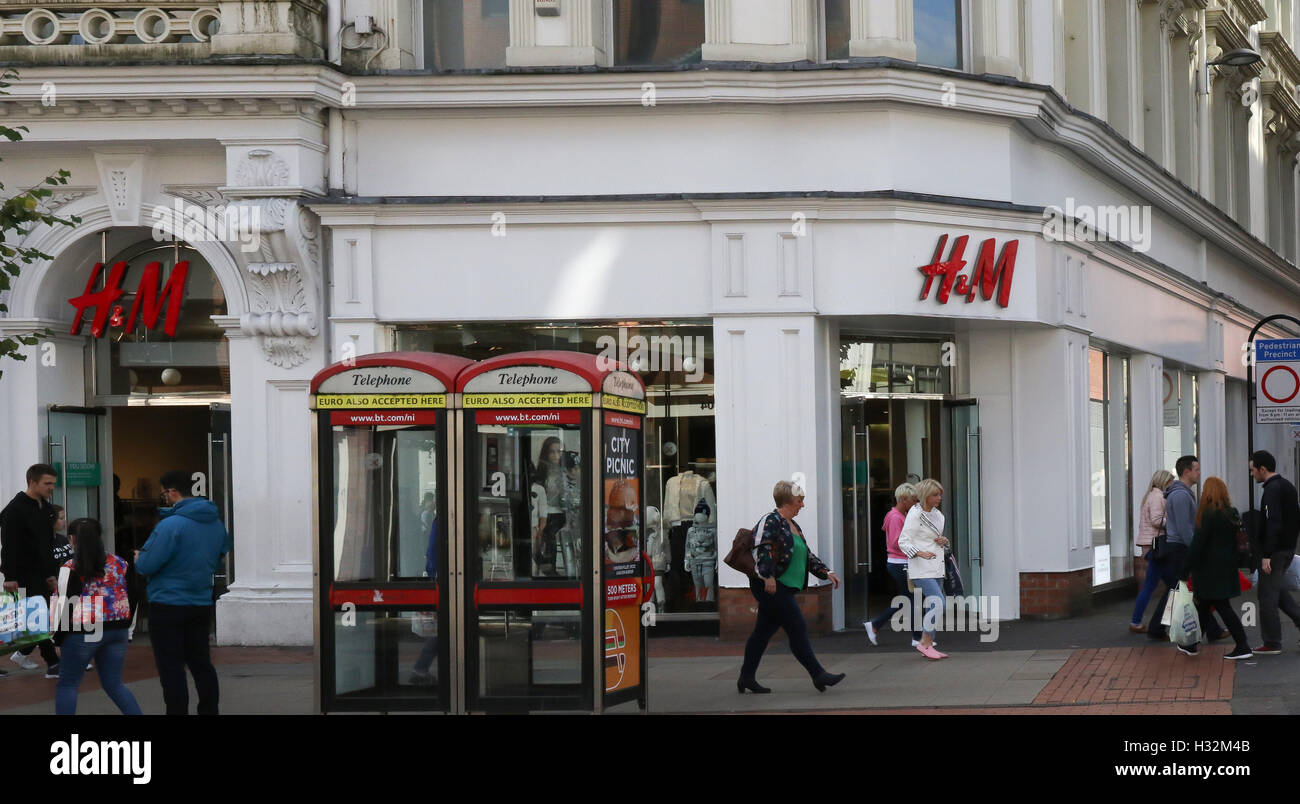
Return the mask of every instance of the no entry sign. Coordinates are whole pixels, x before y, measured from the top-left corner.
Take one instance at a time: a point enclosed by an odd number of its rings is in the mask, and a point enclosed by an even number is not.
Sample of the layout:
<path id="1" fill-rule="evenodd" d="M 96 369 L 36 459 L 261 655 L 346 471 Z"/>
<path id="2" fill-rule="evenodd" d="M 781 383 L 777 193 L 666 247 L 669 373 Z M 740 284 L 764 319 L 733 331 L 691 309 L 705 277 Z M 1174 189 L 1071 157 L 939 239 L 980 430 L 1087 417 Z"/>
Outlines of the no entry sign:
<path id="1" fill-rule="evenodd" d="M 1256 340 L 1255 345 L 1255 362 L 1257 423 L 1300 422 L 1300 340 L 1296 339 L 1281 340 Z"/>

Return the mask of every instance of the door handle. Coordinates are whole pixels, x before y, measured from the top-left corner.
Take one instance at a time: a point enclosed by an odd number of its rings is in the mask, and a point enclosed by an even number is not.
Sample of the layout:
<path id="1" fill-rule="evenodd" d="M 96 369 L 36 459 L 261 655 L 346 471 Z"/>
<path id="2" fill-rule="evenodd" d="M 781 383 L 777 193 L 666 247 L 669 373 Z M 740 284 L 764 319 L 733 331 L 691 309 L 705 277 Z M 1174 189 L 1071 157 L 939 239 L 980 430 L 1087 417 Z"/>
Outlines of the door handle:
<path id="1" fill-rule="evenodd" d="M 973 429 L 967 428 L 967 529 L 979 532 L 978 514 L 978 506 L 973 504 L 978 498 L 979 491 L 978 487 L 980 460 L 980 432 L 978 427 Z M 982 564 L 982 551 L 983 547 L 982 532 L 977 542 L 977 553 L 972 557 L 972 561 Z"/>

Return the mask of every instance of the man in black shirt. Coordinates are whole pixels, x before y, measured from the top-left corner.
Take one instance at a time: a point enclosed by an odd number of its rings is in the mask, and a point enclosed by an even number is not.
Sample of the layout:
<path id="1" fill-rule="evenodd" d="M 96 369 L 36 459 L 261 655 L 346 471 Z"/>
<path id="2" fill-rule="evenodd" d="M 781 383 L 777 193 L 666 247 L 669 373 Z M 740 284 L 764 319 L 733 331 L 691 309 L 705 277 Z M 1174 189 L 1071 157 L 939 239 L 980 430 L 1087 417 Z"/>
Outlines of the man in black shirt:
<path id="1" fill-rule="evenodd" d="M 57 472 L 47 464 L 35 464 L 26 471 L 27 489 L 18 493 L 0 513 L 0 570 L 5 576 L 4 590 L 9 591 L 25 590 L 25 595 L 49 597 L 55 590 L 57 571 L 53 548 L 54 510 L 48 499 L 53 495 Z M 47 639 L 38 646 L 47 666 L 46 678 L 58 678 L 58 657 L 52 641 Z M 30 666 L 26 656 L 33 650 L 34 645 L 10 657 L 25 669 Z"/>
<path id="2" fill-rule="evenodd" d="M 1260 613 L 1259 623 L 1263 645 L 1252 652 L 1257 654 L 1272 655 L 1281 653 L 1281 625 L 1279 609 L 1300 628 L 1300 607 L 1284 587 L 1286 571 L 1294 557 L 1300 528 L 1300 504 L 1295 486 L 1275 472 L 1275 458 L 1269 452 L 1260 450 L 1251 455 L 1250 468 L 1252 478 L 1263 485 L 1261 500 L 1262 525 L 1259 535 L 1262 551 L 1258 590 Z"/>

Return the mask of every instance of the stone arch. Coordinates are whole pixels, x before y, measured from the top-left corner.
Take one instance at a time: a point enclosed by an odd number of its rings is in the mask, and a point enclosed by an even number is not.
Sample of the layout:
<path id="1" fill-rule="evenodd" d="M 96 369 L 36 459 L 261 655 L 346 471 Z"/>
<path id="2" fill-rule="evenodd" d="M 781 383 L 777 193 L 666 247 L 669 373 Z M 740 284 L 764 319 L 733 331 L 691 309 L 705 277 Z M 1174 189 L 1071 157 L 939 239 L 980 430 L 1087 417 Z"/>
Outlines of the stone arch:
<path id="1" fill-rule="evenodd" d="M 55 211 L 62 217 L 77 215 L 83 220 L 77 227 L 41 226 L 28 235 L 23 244 L 54 256 L 52 260 L 40 260 L 25 267 L 10 291 L 7 318 L 40 321 L 72 320 L 73 310 L 65 301 L 83 291 L 88 269 L 99 259 L 96 235 L 107 230 L 138 230 L 142 238 L 148 236 L 155 219 L 150 213 L 157 206 L 172 207 L 172 196 L 158 196 L 141 202 L 140 219 L 150 224 L 137 227 L 124 227 L 114 222 L 108 206 L 102 195 L 96 194 L 70 203 Z M 226 296 L 227 315 L 237 317 L 249 311 L 249 299 L 239 260 L 226 244 L 212 239 L 188 242 L 211 266 Z M 160 230 L 172 235 L 171 220 L 165 217 L 159 224 Z"/>

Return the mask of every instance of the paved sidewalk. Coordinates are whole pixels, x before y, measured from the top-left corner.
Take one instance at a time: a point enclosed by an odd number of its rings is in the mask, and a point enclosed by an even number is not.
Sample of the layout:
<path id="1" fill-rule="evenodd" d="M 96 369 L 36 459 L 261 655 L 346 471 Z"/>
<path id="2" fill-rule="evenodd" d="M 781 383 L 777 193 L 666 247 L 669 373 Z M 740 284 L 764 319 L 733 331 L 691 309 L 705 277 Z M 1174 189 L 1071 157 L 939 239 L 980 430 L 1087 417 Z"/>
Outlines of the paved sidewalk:
<path id="1" fill-rule="evenodd" d="M 1126 632 L 1131 602 L 1120 602 L 1073 620 L 1002 623 L 997 642 L 980 642 L 976 633 L 940 633 L 939 643 L 950 659 L 930 662 L 909 647 L 906 634 L 883 634 L 880 647 L 871 647 L 861 631 L 850 631 L 813 640 L 819 658 L 829 671 L 847 673 L 845 682 L 820 694 L 780 640 L 772 642 L 760 668 L 759 680 L 774 690 L 770 695 L 737 694 L 735 687 L 744 645 L 708 637 L 659 637 L 649 640 L 651 713 L 743 713 L 976 714 L 999 713 L 1054 714 L 1192 714 L 1267 713 L 1300 714 L 1300 692 L 1293 680 L 1300 672 L 1300 649 L 1288 622 L 1284 654 L 1233 663 L 1222 658 L 1229 645 L 1204 646 L 1195 658 L 1182 655 L 1169 644 Z M 221 680 L 221 711 L 226 714 L 310 714 L 313 710 L 312 649 L 215 647 L 212 652 Z M 42 678 L 43 670 L 20 671 L 1 653 L 0 666 L 15 670 L 0 683 L 0 714 L 52 714 L 55 681 Z M 132 643 L 124 675 L 146 714 L 163 712 L 162 697 L 146 635 Z M 83 682 L 78 711 L 84 714 L 116 714 L 92 671 Z M 636 712 L 635 704 L 623 704 L 614 712 Z"/>

